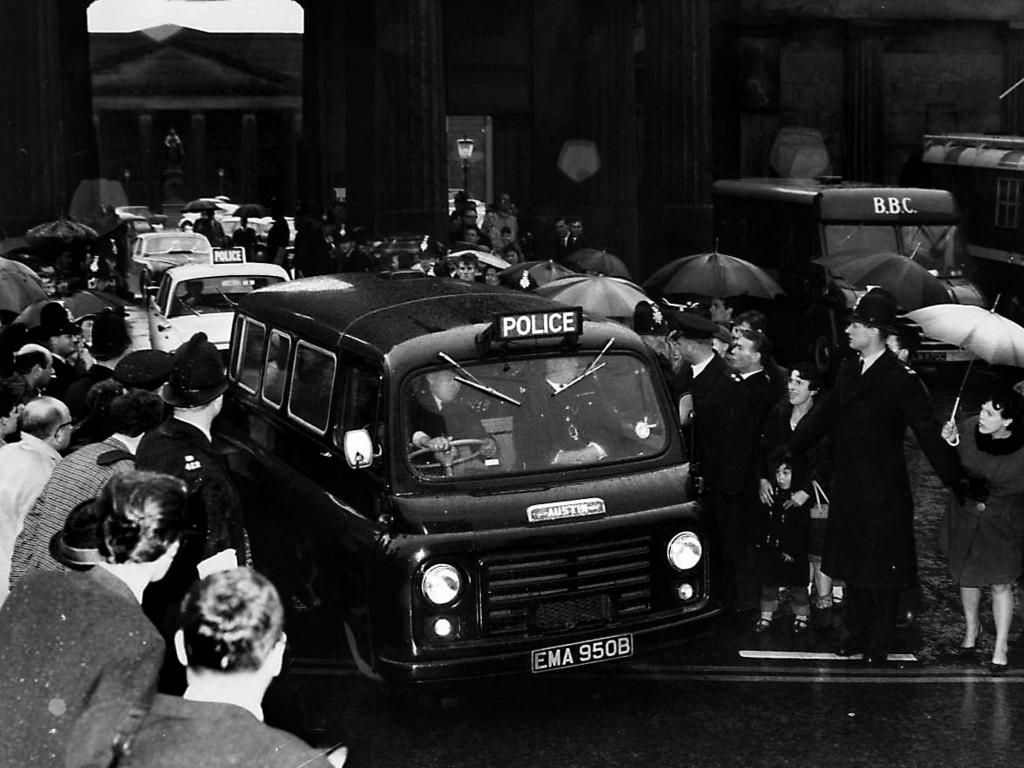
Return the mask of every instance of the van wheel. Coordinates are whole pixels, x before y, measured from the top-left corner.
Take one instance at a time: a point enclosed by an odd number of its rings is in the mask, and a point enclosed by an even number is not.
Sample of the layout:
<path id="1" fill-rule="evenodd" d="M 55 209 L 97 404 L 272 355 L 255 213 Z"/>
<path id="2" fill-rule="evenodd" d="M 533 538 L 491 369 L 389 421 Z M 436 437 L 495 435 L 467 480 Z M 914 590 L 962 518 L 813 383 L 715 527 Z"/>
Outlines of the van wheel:
<path id="1" fill-rule="evenodd" d="M 833 365 L 835 355 L 834 348 L 830 340 L 824 336 L 817 336 L 814 341 L 811 350 L 811 357 L 817 370 L 821 373 L 828 373 Z"/>

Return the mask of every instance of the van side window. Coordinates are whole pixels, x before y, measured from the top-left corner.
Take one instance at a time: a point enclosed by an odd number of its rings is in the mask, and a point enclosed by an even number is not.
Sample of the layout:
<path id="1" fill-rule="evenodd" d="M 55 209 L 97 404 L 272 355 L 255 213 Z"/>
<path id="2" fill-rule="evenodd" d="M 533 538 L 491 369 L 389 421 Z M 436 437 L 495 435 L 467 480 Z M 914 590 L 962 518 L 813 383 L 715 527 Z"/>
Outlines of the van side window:
<path id="1" fill-rule="evenodd" d="M 278 331 L 273 331 L 270 337 L 269 348 L 266 363 L 264 370 L 262 396 L 265 401 L 275 406 L 280 406 L 282 402 L 287 374 L 288 359 L 291 349 L 291 341 L 290 337 Z"/>
<path id="2" fill-rule="evenodd" d="M 384 438 L 379 429 L 380 400 L 382 385 L 382 376 L 379 372 L 360 367 L 346 367 L 345 383 L 341 418 L 335 437 L 335 442 L 340 445 L 347 430 L 367 429 L 375 442 L 379 442 Z"/>
<path id="3" fill-rule="evenodd" d="M 322 349 L 314 347 L 300 340 L 297 345 L 288 401 L 288 412 L 292 417 L 324 435 L 330 420 L 331 399 L 337 364 L 335 355 Z"/>
<path id="4" fill-rule="evenodd" d="M 241 351 L 237 361 L 238 368 L 235 372 L 235 376 L 241 386 L 251 393 L 255 393 L 258 389 L 260 373 L 266 341 L 266 329 L 264 325 L 246 318 L 242 323 L 240 344 L 238 347 Z"/>

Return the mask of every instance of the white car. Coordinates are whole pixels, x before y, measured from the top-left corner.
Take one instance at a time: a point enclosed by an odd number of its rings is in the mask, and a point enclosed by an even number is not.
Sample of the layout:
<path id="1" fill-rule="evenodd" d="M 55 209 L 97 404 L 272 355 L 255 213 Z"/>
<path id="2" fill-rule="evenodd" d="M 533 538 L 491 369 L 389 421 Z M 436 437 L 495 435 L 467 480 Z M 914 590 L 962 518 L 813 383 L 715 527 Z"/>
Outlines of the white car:
<path id="1" fill-rule="evenodd" d="M 209 241 L 201 234 L 168 230 L 141 234 L 136 238 L 132 248 L 132 261 L 140 267 L 139 284 L 140 294 L 145 298 L 147 286 L 159 280 L 160 276 L 169 268 L 191 263 L 211 264 L 213 250 Z"/>
<path id="2" fill-rule="evenodd" d="M 172 352 L 196 333 L 202 331 L 218 349 L 226 350 L 229 344 L 234 308 L 243 296 L 260 288 L 289 280 L 288 274 L 281 266 L 260 263 L 188 264 L 168 269 L 164 274 L 159 288 L 148 297 L 148 318 L 150 341 L 153 349 Z"/>

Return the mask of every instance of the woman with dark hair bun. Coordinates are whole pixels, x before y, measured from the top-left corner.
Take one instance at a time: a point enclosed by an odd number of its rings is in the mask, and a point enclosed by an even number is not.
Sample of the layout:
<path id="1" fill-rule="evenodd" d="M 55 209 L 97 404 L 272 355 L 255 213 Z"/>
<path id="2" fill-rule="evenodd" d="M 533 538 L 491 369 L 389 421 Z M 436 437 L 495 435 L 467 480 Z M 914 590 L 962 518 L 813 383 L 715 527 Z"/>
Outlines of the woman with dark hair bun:
<path id="1" fill-rule="evenodd" d="M 89 571 L 42 571 L 29 574 L 16 584 L 0 610 L 0 722 L 4 723 L 4 735 L 0 743 L 0 765 L 62 765 L 71 727 L 84 707 L 99 700 L 148 701 L 154 690 L 166 648 L 161 635 L 145 616 L 140 606 L 144 589 L 165 575 L 177 551 L 185 527 L 186 487 L 180 479 L 156 473 L 128 470 L 111 478 L 95 498 L 102 561 Z"/>
<path id="2" fill-rule="evenodd" d="M 1024 399 L 1013 389 L 999 388 L 984 401 L 978 415 L 968 418 L 961 427 L 951 420 L 943 426 L 942 437 L 956 449 L 966 476 L 948 503 L 940 531 L 940 547 L 947 556 L 950 575 L 959 585 L 965 621 L 965 633 L 959 649 L 960 658 L 973 660 L 981 630 L 979 611 L 982 587 L 990 586 L 996 633 L 989 668 L 992 674 L 1001 674 L 1008 667 L 1007 648 L 1013 613 L 1013 584 L 1021 576 L 1024 551 Z"/>

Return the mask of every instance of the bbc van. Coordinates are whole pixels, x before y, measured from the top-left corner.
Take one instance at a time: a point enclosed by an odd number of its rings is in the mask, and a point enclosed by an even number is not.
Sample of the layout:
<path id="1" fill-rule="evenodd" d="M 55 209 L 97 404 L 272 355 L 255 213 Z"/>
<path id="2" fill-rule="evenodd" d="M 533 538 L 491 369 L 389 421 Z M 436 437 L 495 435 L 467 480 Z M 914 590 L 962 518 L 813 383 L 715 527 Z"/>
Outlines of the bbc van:
<path id="1" fill-rule="evenodd" d="M 333 617 L 327 641 L 347 647 L 362 673 L 397 683 L 446 680 L 501 674 L 541 674 L 624 659 L 701 629 L 721 608 L 709 592 L 709 530 L 697 503 L 688 496 L 687 464 L 666 385 L 650 352 L 631 329 L 528 293 L 405 272 L 315 277 L 272 286 L 242 297 L 236 311 L 229 360 L 230 385 L 219 429 L 246 491 L 246 522 L 255 564 L 272 578 L 293 607 Z"/>
<path id="2" fill-rule="evenodd" d="M 883 186 L 826 177 L 815 179 L 785 179 L 753 178 L 716 181 L 713 186 L 715 237 L 722 252 L 750 261 L 770 273 L 787 293 L 766 308 L 776 349 L 782 362 L 791 366 L 810 359 L 822 372 L 833 373 L 840 358 L 849 351 L 844 331 L 850 311 L 871 284 L 848 280 L 834 265 L 836 259 L 870 259 L 884 254 L 912 260 L 936 277 L 945 292 L 945 302 L 984 305 L 984 295 L 968 274 L 962 214 L 954 197 L 945 190 Z M 971 358 L 963 349 L 926 338 L 917 354 L 916 362 L 957 363 Z"/>

